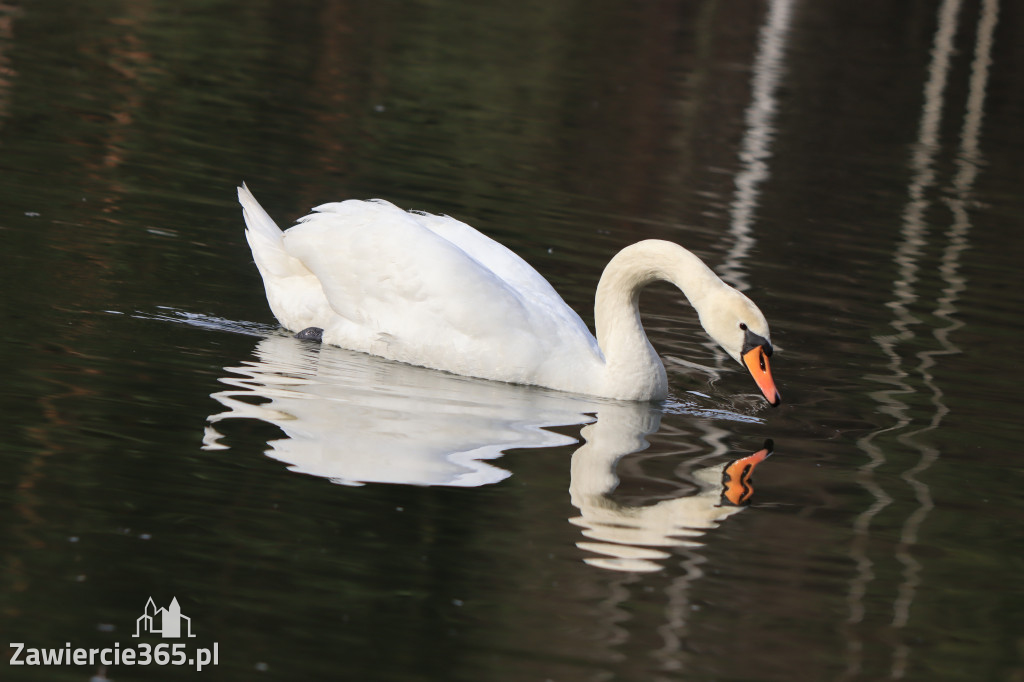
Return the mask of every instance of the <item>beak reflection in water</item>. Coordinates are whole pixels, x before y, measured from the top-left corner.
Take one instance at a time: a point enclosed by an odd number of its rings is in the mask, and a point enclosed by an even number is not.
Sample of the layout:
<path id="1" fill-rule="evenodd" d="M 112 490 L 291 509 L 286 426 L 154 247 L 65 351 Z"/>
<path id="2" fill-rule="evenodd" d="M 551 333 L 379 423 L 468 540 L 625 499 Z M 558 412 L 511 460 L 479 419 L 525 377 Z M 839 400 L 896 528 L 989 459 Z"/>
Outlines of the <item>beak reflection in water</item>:
<path id="1" fill-rule="evenodd" d="M 773 453 L 774 445 L 772 439 L 767 439 L 762 449 L 752 455 L 728 463 L 723 470 L 721 498 L 721 505 L 742 506 L 749 504 L 754 492 L 752 481 L 753 472 L 757 465 Z"/>

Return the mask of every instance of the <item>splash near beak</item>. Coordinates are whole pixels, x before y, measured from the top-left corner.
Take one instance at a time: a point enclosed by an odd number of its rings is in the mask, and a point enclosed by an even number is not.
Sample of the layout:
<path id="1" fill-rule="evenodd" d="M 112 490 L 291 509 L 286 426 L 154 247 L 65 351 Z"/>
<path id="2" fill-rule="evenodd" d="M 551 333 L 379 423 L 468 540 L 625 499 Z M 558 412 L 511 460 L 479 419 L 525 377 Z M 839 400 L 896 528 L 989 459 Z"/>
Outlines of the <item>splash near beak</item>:
<path id="1" fill-rule="evenodd" d="M 743 506 L 749 503 L 754 491 L 752 483 L 752 475 L 755 467 L 772 454 L 774 445 L 772 440 L 768 439 L 761 450 L 747 457 L 736 460 L 728 464 L 723 470 L 721 504 L 725 506 Z"/>
<path id="2" fill-rule="evenodd" d="M 745 365 L 755 381 L 768 403 L 775 407 L 781 403 L 781 397 L 776 387 L 772 376 L 768 359 L 771 350 L 766 351 L 765 345 L 757 345 L 745 352 L 742 356 Z"/>

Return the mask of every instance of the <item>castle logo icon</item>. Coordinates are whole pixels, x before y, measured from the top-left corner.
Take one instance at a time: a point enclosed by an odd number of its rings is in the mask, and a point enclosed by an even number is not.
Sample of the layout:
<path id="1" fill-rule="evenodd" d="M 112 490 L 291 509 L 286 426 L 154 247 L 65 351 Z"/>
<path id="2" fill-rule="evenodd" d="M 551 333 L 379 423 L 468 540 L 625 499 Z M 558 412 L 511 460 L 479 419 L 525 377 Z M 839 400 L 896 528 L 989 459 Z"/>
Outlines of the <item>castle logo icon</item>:
<path id="1" fill-rule="evenodd" d="M 157 608 L 151 596 L 146 603 L 143 615 L 137 619 L 136 633 L 132 637 L 138 637 L 145 633 L 159 634 L 164 638 L 195 637 L 191 630 L 191 619 L 181 614 L 180 606 L 175 597 L 167 608 Z M 182 634 L 183 622 L 186 635 Z"/>

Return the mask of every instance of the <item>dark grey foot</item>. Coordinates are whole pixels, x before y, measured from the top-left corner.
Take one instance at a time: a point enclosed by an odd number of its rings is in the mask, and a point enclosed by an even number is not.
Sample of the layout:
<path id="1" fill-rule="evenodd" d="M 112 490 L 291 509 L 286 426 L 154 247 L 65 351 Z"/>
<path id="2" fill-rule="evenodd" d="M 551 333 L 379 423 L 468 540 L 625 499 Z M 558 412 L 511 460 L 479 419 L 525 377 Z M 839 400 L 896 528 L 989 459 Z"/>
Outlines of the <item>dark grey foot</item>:
<path id="1" fill-rule="evenodd" d="M 309 327 L 295 334 L 295 338 L 305 340 L 310 340 L 318 342 L 322 342 L 323 329 L 316 327 Z"/>

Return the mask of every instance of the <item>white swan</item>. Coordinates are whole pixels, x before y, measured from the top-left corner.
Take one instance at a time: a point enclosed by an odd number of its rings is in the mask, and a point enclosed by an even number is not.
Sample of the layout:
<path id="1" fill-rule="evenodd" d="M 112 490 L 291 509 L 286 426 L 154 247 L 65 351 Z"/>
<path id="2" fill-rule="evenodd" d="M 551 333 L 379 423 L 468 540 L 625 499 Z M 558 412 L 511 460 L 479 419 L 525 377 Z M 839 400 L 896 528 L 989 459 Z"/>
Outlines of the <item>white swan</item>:
<path id="1" fill-rule="evenodd" d="M 641 288 L 655 280 L 667 280 L 680 288 L 697 311 L 704 329 L 729 355 L 748 368 L 767 401 L 775 406 L 781 401 L 767 362 L 772 350 L 767 321 L 752 301 L 717 277 L 698 257 L 671 241 L 646 240 L 623 249 L 609 262 L 598 284 L 595 306 L 596 339 L 543 277 L 516 254 L 467 225 L 449 217 L 406 212 L 382 200 L 322 204 L 283 233 L 243 184 L 237 190 L 254 259 L 262 276 L 271 310 L 284 327 L 327 343 L 411 364 L 470 376 L 624 400 L 661 400 L 667 396 L 667 376 L 662 362 L 648 340 L 639 318 L 638 301 Z"/>

